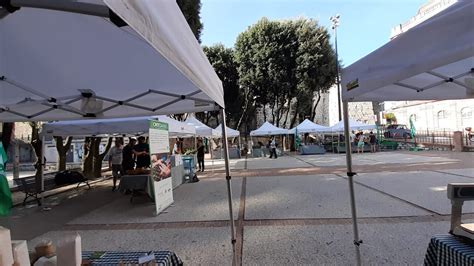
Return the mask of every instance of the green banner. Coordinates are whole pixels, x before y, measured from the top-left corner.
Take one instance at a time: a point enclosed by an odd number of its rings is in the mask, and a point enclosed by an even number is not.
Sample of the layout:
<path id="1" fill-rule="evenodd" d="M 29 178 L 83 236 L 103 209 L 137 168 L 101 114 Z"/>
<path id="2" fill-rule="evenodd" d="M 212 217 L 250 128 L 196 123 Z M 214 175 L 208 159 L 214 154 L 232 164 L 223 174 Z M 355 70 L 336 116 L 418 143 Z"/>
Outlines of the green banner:
<path id="1" fill-rule="evenodd" d="M 169 127 L 167 123 L 154 120 L 150 120 L 150 128 L 155 129 L 163 130 L 168 131 L 168 129 Z"/>
<path id="2" fill-rule="evenodd" d="M 5 169 L 5 165 L 7 161 L 7 155 L 3 147 L 3 145 L 1 141 L 0 142 L 0 216 L 5 216 L 9 215 L 11 210 L 12 204 L 12 197 L 11 193 L 6 176 Z"/>

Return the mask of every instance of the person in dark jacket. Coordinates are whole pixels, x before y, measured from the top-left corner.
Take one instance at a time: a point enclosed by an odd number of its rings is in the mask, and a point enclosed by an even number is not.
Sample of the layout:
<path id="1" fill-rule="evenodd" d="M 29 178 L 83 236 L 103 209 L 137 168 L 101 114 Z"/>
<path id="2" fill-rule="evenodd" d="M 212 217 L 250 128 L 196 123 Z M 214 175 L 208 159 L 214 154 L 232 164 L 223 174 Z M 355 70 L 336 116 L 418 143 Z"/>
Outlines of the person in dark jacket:
<path id="1" fill-rule="evenodd" d="M 200 140 L 198 141 L 197 150 L 197 156 L 199 171 L 204 172 L 204 160 L 205 148 L 203 144 L 202 140 Z"/>
<path id="2" fill-rule="evenodd" d="M 134 147 L 136 143 L 136 139 L 134 138 L 129 138 L 129 143 L 125 146 L 123 148 L 122 164 L 122 168 L 125 174 L 127 171 L 134 170 L 135 164 L 135 156 L 133 152 L 133 147 Z"/>

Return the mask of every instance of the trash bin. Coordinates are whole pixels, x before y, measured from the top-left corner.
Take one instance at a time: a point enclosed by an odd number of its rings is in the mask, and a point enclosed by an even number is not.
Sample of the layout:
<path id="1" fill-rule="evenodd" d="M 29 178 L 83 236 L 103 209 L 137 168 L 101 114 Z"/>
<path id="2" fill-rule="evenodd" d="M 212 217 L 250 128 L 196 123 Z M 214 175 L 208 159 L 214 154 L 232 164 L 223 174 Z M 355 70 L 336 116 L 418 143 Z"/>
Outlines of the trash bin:
<path id="1" fill-rule="evenodd" d="M 184 156 L 182 157 L 185 174 L 188 178 L 193 177 L 195 172 L 195 166 L 194 157 L 192 156 Z"/>

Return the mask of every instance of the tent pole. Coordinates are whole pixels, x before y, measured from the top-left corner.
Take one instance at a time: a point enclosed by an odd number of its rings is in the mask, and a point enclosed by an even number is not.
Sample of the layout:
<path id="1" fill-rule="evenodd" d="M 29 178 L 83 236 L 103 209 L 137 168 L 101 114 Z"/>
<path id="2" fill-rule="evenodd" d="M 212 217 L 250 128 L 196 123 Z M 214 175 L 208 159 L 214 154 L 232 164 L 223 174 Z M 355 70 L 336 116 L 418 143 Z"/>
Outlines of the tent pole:
<path id="1" fill-rule="evenodd" d="M 346 156 L 347 172 L 350 194 L 350 198 L 352 218 L 353 227 L 354 235 L 354 240 L 353 242 L 355 246 L 356 257 L 356 261 L 357 265 L 361 265 L 360 245 L 362 242 L 359 238 L 358 226 L 357 221 L 357 215 L 355 199 L 354 185 L 353 181 L 353 177 L 356 173 L 353 172 L 352 167 L 352 162 L 351 145 L 349 135 L 349 121 L 348 106 L 348 102 L 344 101 L 343 104 L 344 126 L 344 130 L 346 151 Z"/>
<path id="2" fill-rule="evenodd" d="M 224 141 L 223 142 L 223 146 L 226 172 L 227 188 L 228 195 L 229 211 L 231 230 L 231 239 L 233 254 L 233 265 L 238 265 L 236 253 L 236 246 L 235 227 L 233 213 L 232 195 L 231 180 L 229 161 L 229 153 L 227 145 L 227 141 Z M 225 140 L 227 139 L 226 124 L 225 114 L 225 110 L 221 108 L 221 110 L 222 138 Z"/>
<path id="3" fill-rule="evenodd" d="M 41 197 L 40 201 L 43 206 L 44 200 L 44 184 L 45 176 L 44 178 L 45 166 L 45 158 L 44 160 L 45 154 L 45 137 L 44 134 L 41 138 L 41 156 L 40 160 L 41 174 Z"/>

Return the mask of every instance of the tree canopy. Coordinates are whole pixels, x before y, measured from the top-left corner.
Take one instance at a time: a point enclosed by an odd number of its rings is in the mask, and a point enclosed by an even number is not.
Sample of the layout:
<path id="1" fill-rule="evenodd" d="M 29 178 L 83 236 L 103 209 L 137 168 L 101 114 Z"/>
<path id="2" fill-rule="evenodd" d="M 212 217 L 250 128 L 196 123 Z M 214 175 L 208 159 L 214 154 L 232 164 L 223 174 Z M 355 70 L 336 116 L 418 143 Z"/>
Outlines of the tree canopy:
<path id="1" fill-rule="evenodd" d="M 203 27 L 203 25 L 200 19 L 201 0 L 177 0 L 177 3 L 181 10 L 196 38 L 199 42 L 200 43 L 201 42 L 200 38 Z"/>
<path id="2" fill-rule="evenodd" d="M 264 111 L 265 118 L 278 126 L 283 126 L 289 122 L 291 127 L 306 117 L 314 119 L 316 106 L 320 98 L 320 93 L 325 92 L 335 83 L 336 73 L 336 61 L 335 54 L 329 42 L 329 35 L 326 29 L 318 25 L 316 20 L 301 18 L 296 20 L 278 21 L 271 21 L 266 18 L 263 18 L 238 36 L 235 46 L 235 57 L 238 64 L 239 82 L 242 87 L 249 89 L 257 106 L 271 110 L 269 120 Z M 292 110 L 292 117 L 288 118 Z"/>

